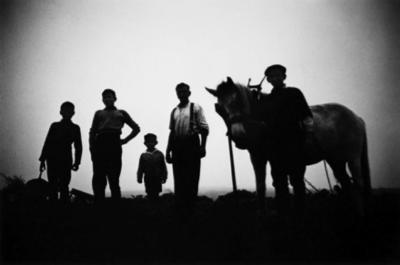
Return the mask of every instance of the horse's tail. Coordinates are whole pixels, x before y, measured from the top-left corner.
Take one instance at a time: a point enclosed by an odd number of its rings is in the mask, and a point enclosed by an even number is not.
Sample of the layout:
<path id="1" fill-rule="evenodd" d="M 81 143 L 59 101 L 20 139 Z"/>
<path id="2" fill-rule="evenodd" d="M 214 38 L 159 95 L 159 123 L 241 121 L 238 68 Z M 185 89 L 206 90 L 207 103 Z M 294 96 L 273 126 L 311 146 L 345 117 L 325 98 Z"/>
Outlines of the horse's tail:
<path id="1" fill-rule="evenodd" d="M 368 149 L 367 136 L 365 127 L 364 126 L 364 130 L 363 143 L 361 157 L 361 172 L 364 185 L 363 189 L 364 195 L 368 197 L 371 193 L 372 188 L 371 185 L 370 169 L 369 164 L 368 153 Z"/>

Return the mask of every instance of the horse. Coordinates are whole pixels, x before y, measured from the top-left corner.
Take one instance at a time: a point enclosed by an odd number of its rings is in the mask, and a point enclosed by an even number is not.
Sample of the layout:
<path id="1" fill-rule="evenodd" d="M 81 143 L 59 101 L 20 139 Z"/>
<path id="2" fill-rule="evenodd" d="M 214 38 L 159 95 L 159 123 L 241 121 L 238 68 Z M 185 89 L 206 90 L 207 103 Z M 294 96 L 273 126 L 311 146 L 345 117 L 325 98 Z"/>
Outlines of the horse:
<path id="1" fill-rule="evenodd" d="M 365 122 L 350 109 L 338 103 L 329 103 L 310 106 L 313 116 L 312 133 L 307 133 L 304 148 L 304 164 L 311 165 L 325 160 L 331 168 L 337 181 L 344 190 L 357 190 L 359 195 L 357 201 L 364 205 L 361 201 L 368 197 L 371 191 L 371 185 L 367 145 L 367 139 Z M 216 89 L 205 89 L 219 100 L 215 105 L 216 111 L 224 120 L 228 129 L 228 133 L 238 149 L 248 149 L 256 178 L 256 193 L 259 200 L 265 201 L 266 186 L 265 182 L 266 176 L 266 167 L 269 155 L 268 142 L 273 141 L 268 133 L 268 123 L 261 122 L 256 113 L 256 105 L 260 103 L 260 98 L 268 99 L 269 95 L 253 91 L 249 88 L 238 83 L 234 83 L 229 76 L 226 82 L 221 82 Z M 346 166 L 348 166 L 351 176 L 346 172 Z"/>

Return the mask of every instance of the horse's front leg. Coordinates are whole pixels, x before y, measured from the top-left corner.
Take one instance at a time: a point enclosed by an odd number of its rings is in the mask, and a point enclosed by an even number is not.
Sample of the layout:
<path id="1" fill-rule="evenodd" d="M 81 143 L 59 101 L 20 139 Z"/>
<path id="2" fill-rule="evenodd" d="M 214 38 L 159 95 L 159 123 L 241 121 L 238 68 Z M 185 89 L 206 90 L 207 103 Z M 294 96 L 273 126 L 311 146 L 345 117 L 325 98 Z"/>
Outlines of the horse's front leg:
<path id="1" fill-rule="evenodd" d="M 256 180 L 256 188 L 257 198 L 260 208 L 263 209 L 265 208 L 266 182 L 266 165 L 267 161 L 266 156 L 262 154 L 262 153 L 249 151 L 251 160 L 255 174 Z"/>

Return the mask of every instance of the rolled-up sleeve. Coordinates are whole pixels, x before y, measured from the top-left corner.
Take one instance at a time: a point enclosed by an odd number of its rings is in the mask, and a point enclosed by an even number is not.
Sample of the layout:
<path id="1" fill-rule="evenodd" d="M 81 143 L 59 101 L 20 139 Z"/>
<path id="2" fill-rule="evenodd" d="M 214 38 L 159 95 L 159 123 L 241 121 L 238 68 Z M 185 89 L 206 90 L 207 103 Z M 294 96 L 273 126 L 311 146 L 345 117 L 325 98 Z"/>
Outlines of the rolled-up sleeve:
<path id="1" fill-rule="evenodd" d="M 203 109 L 200 105 L 197 105 L 196 116 L 197 119 L 196 122 L 200 133 L 203 133 L 208 134 L 209 132 L 209 126 L 206 120 Z"/>

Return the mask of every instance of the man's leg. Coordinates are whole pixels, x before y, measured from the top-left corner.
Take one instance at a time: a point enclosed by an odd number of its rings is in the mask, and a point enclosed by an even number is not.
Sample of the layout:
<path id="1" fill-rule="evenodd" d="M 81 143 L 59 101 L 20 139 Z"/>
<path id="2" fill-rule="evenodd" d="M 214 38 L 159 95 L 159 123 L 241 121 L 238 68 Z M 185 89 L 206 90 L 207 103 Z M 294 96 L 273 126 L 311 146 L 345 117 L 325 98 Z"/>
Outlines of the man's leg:
<path id="1" fill-rule="evenodd" d="M 71 170 L 69 166 L 63 168 L 63 173 L 60 179 L 60 197 L 61 201 L 66 202 L 70 201 L 69 200 L 69 186 L 71 179 Z"/>
<path id="2" fill-rule="evenodd" d="M 306 168 L 306 166 L 304 165 L 299 165 L 291 172 L 290 177 L 290 182 L 293 188 L 296 208 L 302 208 L 304 207 L 305 195 L 305 187 L 304 176 Z"/>
<path id="3" fill-rule="evenodd" d="M 109 166 L 107 169 L 107 174 L 110 188 L 111 192 L 111 197 L 114 199 L 120 199 L 121 197 L 121 191 L 119 183 L 119 180 L 122 167 L 122 150 L 118 148 L 115 152 L 111 153 L 109 158 L 110 160 Z"/>
<path id="4" fill-rule="evenodd" d="M 270 166 L 271 164 L 271 173 L 273 181 L 273 185 L 275 189 L 275 199 L 277 207 L 277 211 L 281 214 L 286 214 L 288 210 L 289 206 L 289 192 L 287 174 L 284 169 L 282 165 L 283 164 L 278 161 L 271 161 Z"/>
<path id="5" fill-rule="evenodd" d="M 107 182 L 106 177 L 106 170 L 104 160 L 103 162 L 101 158 L 99 155 L 95 155 L 97 156 L 93 158 L 93 171 L 92 186 L 95 199 L 96 200 L 103 200 L 105 197 L 105 190 Z"/>
<path id="6" fill-rule="evenodd" d="M 184 193 L 185 189 L 184 185 L 185 175 L 184 169 L 185 165 L 184 162 L 181 161 L 177 159 L 175 159 L 172 165 L 173 167 L 174 186 L 174 190 L 176 202 L 179 207 L 182 203 L 184 199 Z"/>
<path id="7" fill-rule="evenodd" d="M 186 169 L 187 169 L 186 173 L 187 179 L 187 190 L 186 194 L 188 206 L 190 208 L 194 207 L 194 205 L 196 201 L 198 193 L 198 189 L 200 173 L 201 161 L 199 157 L 194 157 L 186 164 L 188 165 Z"/>
<path id="8" fill-rule="evenodd" d="M 47 175 L 49 186 L 49 199 L 52 201 L 54 201 L 58 199 L 57 184 L 58 171 L 58 167 L 56 164 L 47 162 Z"/>

